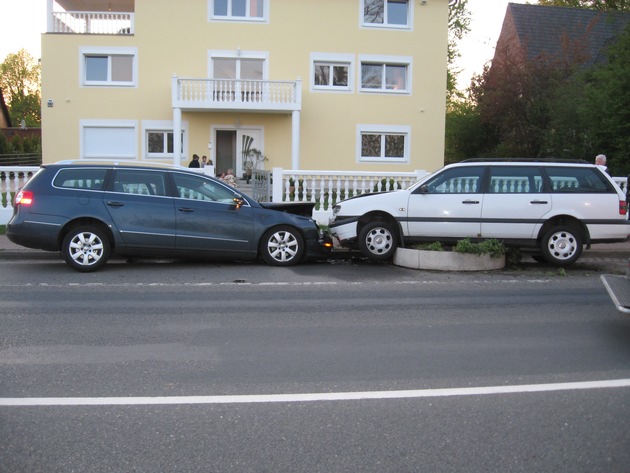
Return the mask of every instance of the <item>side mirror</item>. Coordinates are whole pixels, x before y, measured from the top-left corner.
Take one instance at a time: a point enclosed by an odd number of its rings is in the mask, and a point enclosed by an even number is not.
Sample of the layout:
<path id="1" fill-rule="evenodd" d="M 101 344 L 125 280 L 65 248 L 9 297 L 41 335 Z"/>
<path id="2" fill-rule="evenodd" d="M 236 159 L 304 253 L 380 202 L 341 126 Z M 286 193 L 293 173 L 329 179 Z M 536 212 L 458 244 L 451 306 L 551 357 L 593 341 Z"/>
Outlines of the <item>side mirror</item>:
<path id="1" fill-rule="evenodd" d="M 238 197 L 234 197 L 233 200 L 236 207 L 236 209 L 240 209 L 240 208 L 244 203 L 245 202 L 242 198 Z"/>

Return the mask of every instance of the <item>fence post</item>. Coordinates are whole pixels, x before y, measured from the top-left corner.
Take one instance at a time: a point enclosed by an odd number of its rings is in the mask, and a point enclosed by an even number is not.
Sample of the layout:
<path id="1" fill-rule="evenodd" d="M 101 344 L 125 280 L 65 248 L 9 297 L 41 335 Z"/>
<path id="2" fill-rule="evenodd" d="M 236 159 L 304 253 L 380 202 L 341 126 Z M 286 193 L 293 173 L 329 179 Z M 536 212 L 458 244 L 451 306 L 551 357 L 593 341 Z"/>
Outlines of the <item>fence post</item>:
<path id="1" fill-rule="evenodd" d="M 283 195 L 283 168 L 277 167 L 272 168 L 272 202 L 276 202 L 278 203 L 283 201 L 282 197 Z"/>

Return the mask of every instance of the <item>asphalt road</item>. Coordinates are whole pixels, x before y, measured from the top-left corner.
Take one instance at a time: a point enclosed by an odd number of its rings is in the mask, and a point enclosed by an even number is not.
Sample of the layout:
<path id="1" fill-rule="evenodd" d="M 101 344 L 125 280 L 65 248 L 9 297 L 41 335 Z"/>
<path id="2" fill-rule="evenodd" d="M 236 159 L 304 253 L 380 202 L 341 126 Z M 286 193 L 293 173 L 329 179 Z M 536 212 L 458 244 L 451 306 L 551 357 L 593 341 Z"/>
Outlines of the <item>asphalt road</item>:
<path id="1" fill-rule="evenodd" d="M 0 472 L 181 472 L 231 471 L 318 472 L 364 471 L 629 472 L 630 465 L 630 318 L 616 312 L 599 280 L 600 263 L 623 266 L 623 259 L 596 258 L 563 273 L 543 266 L 525 265 L 522 270 L 477 274 L 422 272 L 351 259 L 280 269 L 257 264 L 115 261 L 98 273 L 82 275 L 67 268 L 54 254 L 0 254 L 0 440 Z"/>

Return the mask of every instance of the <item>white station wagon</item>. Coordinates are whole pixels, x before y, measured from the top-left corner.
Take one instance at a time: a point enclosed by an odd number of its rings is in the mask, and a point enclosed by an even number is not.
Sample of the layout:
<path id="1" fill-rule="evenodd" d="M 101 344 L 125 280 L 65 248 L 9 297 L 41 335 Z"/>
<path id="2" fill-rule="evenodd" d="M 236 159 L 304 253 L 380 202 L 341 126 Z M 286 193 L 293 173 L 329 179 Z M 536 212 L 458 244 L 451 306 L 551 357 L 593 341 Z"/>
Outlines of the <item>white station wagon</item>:
<path id="1" fill-rule="evenodd" d="M 510 246 L 534 249 L 534 258 L 560 266 L 570 265 L 579 258 L 585 245 L 626 241 L 630 235 L 630 225 L 627 218 L 626 196 L 612 178 L 595 165 L 562 161 L 532 160 L 469 160 L 447 166 L 423 178 L 406 190 L 361 195 L 344 200 L 334 207 L 328 230 L 339 246 L 358 249 L 373 260 L 386 260 L 392 257 L 397 247 L 419 242 L 439 241 L 450 244 L 467 237 L 474 241 L 495 238 Z"/>

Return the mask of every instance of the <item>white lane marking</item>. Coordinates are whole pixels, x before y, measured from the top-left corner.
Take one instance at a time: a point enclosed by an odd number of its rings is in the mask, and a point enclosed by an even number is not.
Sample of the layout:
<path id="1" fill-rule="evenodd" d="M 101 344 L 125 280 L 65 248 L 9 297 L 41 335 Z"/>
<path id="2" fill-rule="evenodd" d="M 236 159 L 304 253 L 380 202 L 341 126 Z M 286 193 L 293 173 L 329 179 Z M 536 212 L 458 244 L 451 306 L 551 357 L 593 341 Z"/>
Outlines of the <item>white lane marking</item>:
<path id="1" fill-rule="evenodd" d="M 598 381 L 544 384 L 434 389 L 386 391 L 349 392 L 253 395 L 193 396 L 150 397 L 69 397 L 47 398 L 0 398 L 0 406 L 11 407 L 87 406 L 116 406 L 177 405 L 271 403 L 319 402 L 342 401 L 423 398 L 463 396 L 474 396 L 580 390 L 620 388 L 630 387 L 630 379 L 619 379 Z"/>
<path id="2" fill-rule="evenodd" d="M 51 288 L 74 287 L 92 287 L 96 288 L 101 287 L 107 288 L 112 287 L 138 287 L 142 288 L 163 287 L 193 287 L 232 286 L 236 287 L 241 286 L 259 287 L 290 286 L 316 287 L 327 286 L 355 286 L 372 285 L 375 281 L 368 280 L 366 281 L 314 281 L 292 282 L 216 282 L 182 283 L 146 282 L 132 283 L 73 282 L 61 283 L 51 283 L 47 282 L 37 283 L 0 283 L 0 288 L 21 288 L 26 287 Z M 486 285 L 507 284 L 548 284 L 550 279 L 533 279 L 525 280 L 513 279 L 491 280 L 450 280 L 443 280 L 379 281 L 379 284 L 402 285 L 451 285 L 455 283 Z"/>

